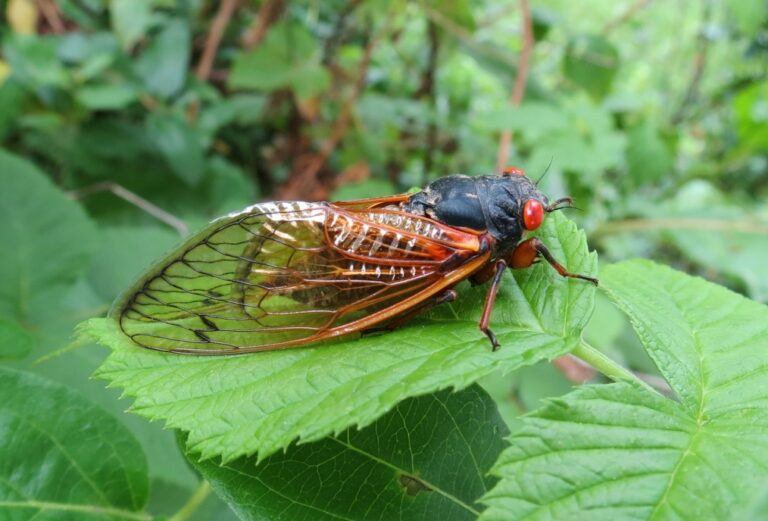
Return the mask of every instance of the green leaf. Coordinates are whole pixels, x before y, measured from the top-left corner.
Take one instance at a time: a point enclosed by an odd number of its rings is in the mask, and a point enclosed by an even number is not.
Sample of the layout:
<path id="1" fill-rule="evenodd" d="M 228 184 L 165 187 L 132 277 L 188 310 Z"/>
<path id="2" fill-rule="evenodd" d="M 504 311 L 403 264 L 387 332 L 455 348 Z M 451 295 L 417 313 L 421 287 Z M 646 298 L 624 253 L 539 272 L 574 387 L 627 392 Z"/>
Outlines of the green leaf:
<path id="1" fill-rule="evenodd" d="M 609 92 L 619 65 L 619 52 L 609 41 L 602 37 L 593 35 L 579 35 L 569 41 L 563 60 L 563 71 L 566 77 L 585 90 L 593 97 L 598 99 L 602 98 Z"/>
<path id="2" fill-rule="evenodd" d="M 706 281 L 645 261 L 629 261 L 607 267 L 601 273 L 601 286 L 629 317 L 644 346 L 680 400 L 663 397 L 639 384 L 628 382 L 581 388 L 526 418 L 524 428 L 510 439 L 513 445 L 501 457 L 494 470 L 503 480 L 483 499 L 489 506 L 481 520 L 548 519 L 730 519 L 733 512 L 747 509 L 765 494 L 763 477 L 768 467 L 768 400 L 764 391 L 768 385 L 768 308 Z"/>
<path id="3" fill-rule="evenodd" d="M 147 498 L 148 486 L 146 461 L 138 443 L 118 421 L 67 388 L 31 374 L 0 368 L 0 438 L 4 441 L 0 463 L 0 516 L 4 519 L 106 520 L 129 519 L 149 520 L 149 516 L 140 512 Z"/>
<path id="4" fill-rule="evenodd" d="M 8 78 L 0 82 L 0 140 L 4 140 L 9 133 L 18 123 L 26 101 L 29 96 L 28 92 L 18 80 Z"/>
<path id="5" fill-rule="evenodd" d="M 56 54 L 56 41 L 52 38 L 43 38 L 35 36 L 14 34 L 4 42 L 3 53 L 13 72 L 13 76 L 29 87 L 35 89 L 45 86 L 65 88 L 69 82 L 69 76 Z"/>
<path id="6" fill-rule="evenodd" d="M 483 116 L 484 125 L 490 129 L 501 130 L 508 129 L 521 132 L 529 139 L 534 141 L 542 138 L 553 132 L 570 130 L 571 122 L 566 112 L 560 107 L 554 104 L 535 101 L 525 103 L 518 107 L 508 107 L 490 112 Z"/>
<path id="7" fill-rule="evenodd" d="M 762 0 L 742 0 L 738 2 L 731 2 L 727 4 L 727 11 L 737 28 L 751 38 L 756 36 L 759 32 L 765 21 L 768 16 L 768 5 Z"/>
<path id="8" fill-rule="evenodd" d="M 152 141 L 175 175 L 188 184 L 193 186 L 200 182 L 203 176 L 205 167 L 204 152 L 195 132 L 181 116 L 171 112 L 151 112 L 145 122 L 148 139 Z"/>
<path id="9" fill-rule="evenodd" d="M 326 89 L 330 84 L 330 75 L 319 63 L 319 56 L 315 38 L 303 26 L 286 23 L 280 23 L 270 28 L 264 41 L 253 50 L 240 53 L 235 56 L 233 66 L 229 76 L 229 87 L 235 89 L 248 89 L 271 90 L 287 87 L 292 88 L 300 98 L 307 98 Z"/>
<path id="10" fill-rule="evenodd" d="M 3 246 L 3 253 L 0 257 L 0 315 L 20 321 L 31 319 L 40 308 L 55 307 L 58 302 L 58 292 L 72 284 L 85 267 L 92 248 L 93 226 L 79 205 L 66 197 L 32 164 L 0 149 L 0 222 L 4 223 L 0 228 L 0 242 Z"/>
<path id="11" fill-rule="evenodd" d="M 113 300 L 153 261 L 159 258 L 178 241 L 178 234 L 169 228 L 148 225 L 131 227 L 124 226 L 106 227 L 100 230 L 99 239 L 100 248 L 94 256 L 88 272 L 88 279 L 97 294 L 107 301 Z"/>
<path id="12" fill-rule="evenodd" d="M 135 62 L 135 70 L 151 94 L 164 98 L 169 98 L 181 90 L 185 83 L 190 56 L 191 38 L 188 24 L 184 20 L 178 19 L 171 19 L 149 43 L 147 47 Z"/>
<path id="13" fill-rule="evenodd" d="M 123 49 L 130 49 L 146 32 L 152 21 L 152 7 L 155 0 L 111 0 L 110 5 L 110 19 L 112 27 L 119 39 Z"/>
<path id="14" fill-rule="evenodd" d="M 169 426 L 189 432 L 189 449 L 206 457 L 221 455 L 225 461 L 258 452 L 261 458 L 289 445 L 293 440 L 313 441 L 355 425 L 366 426 L 405 398 L 449 387 L 462 388 L 498 368 L 506 371 L 560 355 L 575 347 L 592 310 L 594 287 L 582 281 L 562 279 L 545 263 L 505 278 L 491 323 L 503 347 L 497 352 L 491 352 L 488 340 L 477 328 L 487 287 L 464 288 L 457 303 L 443 306 L 409 326 L 387 334 L 343 341 L 321 347 L 267 352 L 238 357 L 195 357 L 162 353 L 138 348 L 122 335 L 112 320 L 89 321 L 84 330 L 114 350 L 96 374 L 136 398 L 132 411 L 151 419 L 164 419 Z M 538 234 L 570 270 L 583 273 L 595 273 L 596 257 L 587 251 L 584 234 L 560 214 L 550 215 Z"/>
<path id="15" fill-rule="evenodd" d="M 666 177 L 670 177 L 673 172 L 673 157 L 669 149 L 658 133 L 656 127 L 649 122 L 645 121 L 629 129 L 626 154 L 629 173 L 636 186 L 652 183 Z"/>
<path id="16" fill-rule="evenodd" d="M 693 230 L 671 229 L 665 232 L 686 257 L 712 274 L 726 276 L 743 282 L 749 295 L 759 301 L 768 302 L 768 265 L 765 261 L 765 253 L 768 247 L 768 237 L 761 229 L 765 227 L 766 220 L 757 218 L 750 208 L 739 208 L 713 204 L 703 209 L 691 212 L 678 212 L 679 217 L 704 221 L 711 219 L 716 219 L 726 222 L 735 221 L 754 224 L 755 231 L 739 230 Z"/>
<path id="17" fill-rule="evenodd" d="M 0 359 L 7 358 L 22 358 L 28 354 L 36 344 L 35 339 L 33 335 L 27 331 L 17 322 L 0 317 Z"/>
<path id="18" fill-rule="evenodd" d="M 77 101 L 85 107 L 91 110 L 114 110 L 121 109 L 126 107 L 138 99 L 139 92 L 131 83 L 119 83 L 117 84 L 108 84 L 83 86 L 78 89 L 75 94 Z"/>
<path id="19" fill-rule="evenodd" d="M 387 194 L 392 193 L 395 188 L 391 182 L 387 180 L 375 178 L 370 178 L 357 182 L 345 183 L 333 191 L 330 200 L 337 201 L 352 200 L 373 197 L 379 197 L 383 194 Z"/>
<path id="20" fill-rule="evenodd" d="M 492 399 L 477 385 L 456 393 L 445 391 L 406 400 L 371 425 L 362 430 L 352 429 L 314 443 L 294 446 L 259 463 L 252 458 L 241 458 L 221 466 L 213 461 L 198 462 L 195 454 L 187 454 L 191 462 L 238 513 L 241 519 L 255 520 L 336 519 L 359 520 L 375 519 L 442 520 L 474 520 L 482 507 L 476 502 L 496 481 L 486 474 L 504 447 L 503 435 L 508 432 Z"/>

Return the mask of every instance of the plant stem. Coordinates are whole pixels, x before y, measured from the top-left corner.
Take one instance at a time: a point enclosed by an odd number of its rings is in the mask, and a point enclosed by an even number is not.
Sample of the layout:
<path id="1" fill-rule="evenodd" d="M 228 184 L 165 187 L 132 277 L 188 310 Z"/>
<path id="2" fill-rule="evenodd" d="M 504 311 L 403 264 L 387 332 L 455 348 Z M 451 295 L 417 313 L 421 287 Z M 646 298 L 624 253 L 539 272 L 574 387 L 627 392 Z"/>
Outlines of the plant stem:
<path id="1" fill-rule="evenodd" d="M 203 480 L 199 486 L 188 500 L 168 521 L 186 521 L 199 507 L 211 492 L 211 488 L 208 481 Z"/>
<path id="2" fill-rule="evenodd" d="M 626 381 L 640 384 L 650 390 L 654 389 L 627 369 L 614 361 L 582 339 L 581 343 L 573 350 L 571 354 L 577 357 L 590 365 L 607 377 L 615 381 Z"/>

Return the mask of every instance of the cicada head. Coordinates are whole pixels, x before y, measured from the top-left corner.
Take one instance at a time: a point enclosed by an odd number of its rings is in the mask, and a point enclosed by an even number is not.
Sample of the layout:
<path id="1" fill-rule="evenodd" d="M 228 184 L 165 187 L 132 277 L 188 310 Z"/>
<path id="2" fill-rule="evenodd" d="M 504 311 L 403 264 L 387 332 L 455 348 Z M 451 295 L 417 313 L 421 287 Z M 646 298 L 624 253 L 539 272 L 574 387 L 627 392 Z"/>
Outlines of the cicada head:
<path id="1" fill-rule="evenodd" d="M 542 224 L 547 214 L 553 211 L 570 206 L 571 198 L 566 197 L 550 203 L 548 198 L 539 190 L 535 182 L 528 178 L 523 171 L 517 168 L 506 168 L 500 176 L 485 176 L 487 193 L 485 197 L 487 204 L 487 213 L 490 224 L 489 228 L 499 243 L 499 248 L 503 251 L 512 247 L 520 241 L 524 232 L 537 230 Z"/>

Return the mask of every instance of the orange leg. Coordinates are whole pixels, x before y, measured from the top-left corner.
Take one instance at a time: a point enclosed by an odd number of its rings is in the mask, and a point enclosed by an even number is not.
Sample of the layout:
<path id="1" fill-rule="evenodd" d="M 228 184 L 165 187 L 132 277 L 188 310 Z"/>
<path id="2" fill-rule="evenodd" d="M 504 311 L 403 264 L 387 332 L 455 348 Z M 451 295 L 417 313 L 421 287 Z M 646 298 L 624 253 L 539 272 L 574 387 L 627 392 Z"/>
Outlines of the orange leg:
<path id="1" fill-rule="evenodd" d="M 488 337 L 491 342 L 493 351 L 496 351 L 500 346 L 495 334 L 489 329 L 489 323 L 491 315 L 503 274 L 507 267 L 507 262 L 503 260 L 499 260 L 494 264 L 495 272 L 489 290 L 487 294 L 482 316 L 479 326 L 480 330 Z"/>
<path id="2" fill-rule="evenodd" d="M 584 275 L 571 273 L 554 258 L 546 246 L 537 238 L 531 238 L 518 244 L 509 257 L 511 267 L 515 269 L 520 269 L 529 267 L 537 261 L 542 256 L 560 275 L 564 277 L 581 279 L 592 283 L 598 286 L 598 279 Z"/>

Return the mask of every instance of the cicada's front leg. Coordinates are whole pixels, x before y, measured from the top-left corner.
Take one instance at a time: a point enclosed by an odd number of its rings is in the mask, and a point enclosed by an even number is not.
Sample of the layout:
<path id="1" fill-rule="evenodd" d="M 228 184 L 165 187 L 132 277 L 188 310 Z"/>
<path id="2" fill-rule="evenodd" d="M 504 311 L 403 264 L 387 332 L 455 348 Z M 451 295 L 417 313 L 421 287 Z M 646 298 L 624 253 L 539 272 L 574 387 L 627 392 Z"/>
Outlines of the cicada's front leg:
<path id="1" fill-rule="evenodd" d="M 562 277 L 574 278 L 581 279 L 592 283 L 597 286 L 598 284 L 598 279 L 588 276 L 570 272 L 561 264 L 555 259 L 549 250 L 539 239 L 534 237 L 526 240 L 518 244 L 509 256 L 509 265 L 514 269 L 521 269 L 530 267 L 542 256 Z"/>

